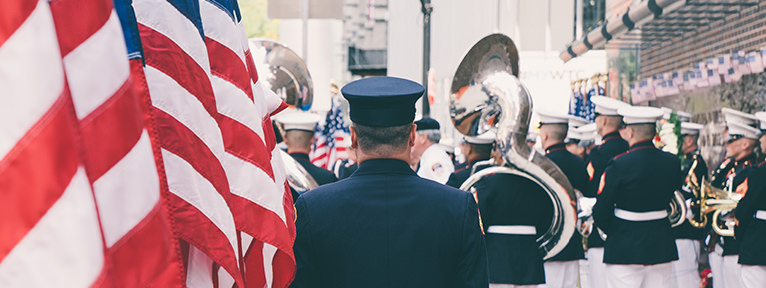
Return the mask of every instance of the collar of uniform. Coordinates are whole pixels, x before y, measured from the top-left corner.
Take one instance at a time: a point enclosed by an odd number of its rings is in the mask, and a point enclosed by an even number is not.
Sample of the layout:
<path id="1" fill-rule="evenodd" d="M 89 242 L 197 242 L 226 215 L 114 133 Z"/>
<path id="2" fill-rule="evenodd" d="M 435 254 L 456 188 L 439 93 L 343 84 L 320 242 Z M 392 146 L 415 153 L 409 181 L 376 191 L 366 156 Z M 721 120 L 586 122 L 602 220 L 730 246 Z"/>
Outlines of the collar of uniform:
<path id="1" fill-rule="evenodd" d="M 750 155 L 744 158 L 737 161 L 735 167 L 742 168 L 749 166 L 751 166 L 755 163 L 756 159 L 756 157 L 754 153 L 751 153 Z"/>
<path id="2" fill-rule="evenodd" d="M 566 149 L 566 147 L 564 143 L 558 143 L 552 145 L 547 148 L 546 149 L 546 154 L 549 154 L 553 152 Z"/>
<path id="3" fill-rule="evenodd" d="M 411 168 L 407 162 L 401 160 L 395 159 L 370 159 L 365 161 L 358 165 L 358 169 L 354 173 L 354 175 L 385 174 L 417 175 Z"/>
<path id="4" fill-rule="evenodd" d="M 605 143 L 611 140 L 615 139 L 620 138 L 619 132 L 617 131 L 609 133 L 603 137 L 603 139 L 602 143 Z"/>
<path id="5" fill-rule="evenodd" d="M 686 158 L 691 159 L 696 155 L 699 153 L 699 149 L 694 149 L 696 150 L 690 151 L 691 152 L 685 154 L 685 156 Z"/>
<path id="6" fill-rule="evenodd" d="M 647 141 L 642 141 L 634 144 L 630 147 L 630 151 L 640 150 L 641 149 L 654 148 L 654 146 L 652 142 L 652 140 L 645 140 Z"/>
<path id="7" fill-rule="evenodd" d="M 293 157 L 293 158 L 297 160 L 301 160 L 310 161 L 308 154 L 304 153 L 297 152 L 295 153 L 290 153 L 289 155 Z"/>

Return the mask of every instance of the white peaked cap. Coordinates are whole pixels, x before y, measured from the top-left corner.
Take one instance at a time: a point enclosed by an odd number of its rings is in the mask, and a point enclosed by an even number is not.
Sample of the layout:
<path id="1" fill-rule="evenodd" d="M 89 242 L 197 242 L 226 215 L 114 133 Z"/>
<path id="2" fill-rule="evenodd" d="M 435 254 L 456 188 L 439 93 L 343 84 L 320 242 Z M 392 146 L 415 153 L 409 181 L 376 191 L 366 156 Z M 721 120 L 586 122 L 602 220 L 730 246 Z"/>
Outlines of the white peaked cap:
<path id="1" fill-rule="evenodd" d="M 561 113 L 557 113 L 548 111 L 543 111 L 539 110 L 541 111 L 536 111 L 539 117 L 540 125 L 547 124 L 568 124 L 570 120 L 570 115 Z"/>
<path id="2" fill-rule="evenodd" d="M 753 126 L 757 123 L 757 119 L 754 115 L 736 110 L 724 107 L 721 111 L 724 117 L 724 119 L 728 127 L 731 123 L 739 123 L 744 125 Z"/>
<path id="3" fill-rule="evenodd" d="M 742 137 L 747 138 L 758 140 L 760 136 L 760 130 L 754 127 L 737 122 L 733 122 L 731 123 L 727 123 L 728 133 L 727 141 L 734 140 Z"/>
<path id="4" fill-rule="evenodd" d="M 570 129 L 570 131 L 574 131 L 576 133 L 580 136 L 579 140 L 588 140 L 595 139 L 597 135 L 596 130 L 596 125 L 595 123 L 591 123 L 582 126 L 575 129 Z"/>
<path id="5" fill-rule="evenodd" d="M 590 99 L 595 105 L 595 112 L 602 115 L 611 116 L 620 116 L 617 111 L 619 109 L 625 107 L 630 107 L 631 105 L 621 101 L 611 98 L 603 96 L 594 96 Z"/>
<path id="6" fill-rule="evenodd" d="M 766 130 L 766 112 L 760 111 L 762 112 L 757 112 L 753 115 L 760 121 L 759 126 L 760 130 Z"/>
<path id="7" fill-rule="evenodd" d="M 278 122 L 282 124 L 285 131 L 294 130 L 301 130 L 313 132 L 317 123 L 321 120 L 321 116 L 312 113 L 295 110 L 290 109 L 282 112 L 276 115 L 274 119 Z"/>
<path id="8" fill-rule="evenodd" d="M 626 125 L 637 124 L 655 124 L 662 117 L 664 113 L 661 109 L 655 107 L 643 106 L 634 106 L 630 107 L 626 107 L 618 109 L 619 115 L 623 116 L 623 121 Z"/>
<path id="9" fill-rule="evenodd" d="M 570 132 L 572 129 L 570 128 L 577 128 L 590 123 L 588 120 L 583 118 L 571 115 L 570 116 L 569 122 Z"/>
<path id="10" fill-rule="evenodd" d="M 682 122 L 681 125 L 681 135 L 697 135 L 701 132 L 700 131 L 704 126 L 705 125 L 695 123 L 687 122 Z"/>
<path id="11" fill-rule="evenodd" d="M 492 131 L 488 131 L 478 136 L 465 136 L 465 142 L 471 144 L 480 144 L 478 145 L 486 144 L 490 144 L 494 143 L 496 137 L 496 133 Z"/>

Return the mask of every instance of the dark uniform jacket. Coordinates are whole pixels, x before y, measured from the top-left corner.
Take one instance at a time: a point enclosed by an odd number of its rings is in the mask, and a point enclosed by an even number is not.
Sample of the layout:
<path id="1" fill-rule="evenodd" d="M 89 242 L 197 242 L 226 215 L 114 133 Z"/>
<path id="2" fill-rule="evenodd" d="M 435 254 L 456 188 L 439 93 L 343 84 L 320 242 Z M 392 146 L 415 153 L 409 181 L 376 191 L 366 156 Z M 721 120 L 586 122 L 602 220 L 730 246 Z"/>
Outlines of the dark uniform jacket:
<path id="1" fill-rule="evenodd" d="M 596 197 L 601 177 L 611 159 L 620 154 L 628 150 L 629 146 L 627 142 L 619 136 L 619 132 L 615 131 L 604 136 L 600 145 L 593 148 L 588 156 L 588 159 L 586 167 L 589 177 L 587 188 L 583 192 L 584 196 L 589 197 Z M 587 247 L 603 247 L 604 243 L 596 229 L 598 228 L 594 225 L 592 232 L 589 237 Z"/>
<path id="2" fill-rule="evenodd" d="M 543 265 L 543 255 L 538 248 L 536 239 L 543 234 L 550 224 L 553 209 L 552 204 L 546 193 L 540 186 L 529 180 L 520 176 L 508 174 L 493 174 L 485 177 L 475 184 L 478 202 L 485 234 L 489 263 L 489 269 L 490 283 L 498 283 L 522 285 L 540 284 L 545 282 L 545 277 Z M 534 226 L 536 230 L 537 235 L 520 235 L 493 233 L 489 231 L 491 226 L 515 225 Z"/>
<path id="3" fill-rule="evenodd" d="M 476 162 L 483 161 L 487 160 L 489 158 L 485 158 L 461 164 L 457 166 L 455 171 L 450 175 L 446 185 L 456 188 L 459 188 L 462 184 L 466 180 L 471 176 L 471 173 Z M 480 165 L 475 172 L 477 172 L 489 166 L 490 165 Z"/>
<path id="4" fill-rule="evenodd" d="M 297 201 L 296 238 L 294 248 L 297 267 L 296 278 L 290 287 L 325 287 L 329 288 L 360 287 L 488 287 L 486 246 L 480 228 L 477 205 L 472 194 L 418 177 L 406 162 L 393 159 L 373 159 L 363 162 L 349 178 L 304 193 Z"/>
<path id="5" fill-rule="evenodd" d="M 731 158 L 725 159 L 718 169 L 715 170 L 711 179 L 711 186 L 726 190 L 731 189 L 735 191 L 743 181 L 747 178 L 748 172 L 756 163 L 755 155 L 752 154 L 738 161 Z M 723 248 L 723 256 L 733 255 L 737 255 L 739 250 L 739 241 L 733 237 L 725 237 L 717 235 L 711 228 L 709 232 L 711 238 L 709 243 L 709 247 L 713 247 L 715 243 L 721 243 Z M 732 181 L 727 180 L 731 177 Z M 712 212 L 709 216 L 712 217 Z"/>
<path id="6" fill-rule="evenodd" d="M 707 177 L 707 167 L 705 162 L 698 149 L 692 152 L 687 153 L 681 166 L 682 174 L 681 176 L 685 184 L 691 167 L 695 166 L 693 172 L 697 179 L 697 184 L 701 188 L 702 179 Z M 675 239 L 687 239 L 700 240 L 704 239 L 707 234 L 705 228 L 694 228 L 688 221 L 684 221 L 683 223 L 673 228 L 672 229 Z M 681 191 L 685 198 L 686 199 L 691 199 L 694 197 L 693 193 L 689 190 L 688 186 L 684 185 Z M 695 215 L 699 215 L 699 207 L 694 211 Z M 687 213 L 692 213 L 692 211 L 688 211 Z"/>
<path id="7" fill-rule="evenodd" d="M 340 160 L 336 161 L 332 167 L 332 171 L 338 180 L 344 179 L 348 177 L 358 168 L 358 164 L 354 162 L 349 159 Z"/>
<path id="8" fill-rule="evenodd" d="M 584 161 L 579 157 L 571 153 L 565 148 L 565 144 L 561 143 L 550 146 L 546 150 L 546 156 L 554 162 L 562 171 L 567 177 L 569 181 L 575 189 L 582 191 L 586 189 L 588 181 L 588 175 L 586 170 Z M 575 231 L 567 245 L 560 253 L 546 261 L 568 261 L 580 259 L 584 259 L 584 254 L 581 235 Z"/>
<path id="9" fill-rule="evenodd" d="M 648 221 L 628 221 L 615 216 L 615 208 L 633 212 L 644 212 L 666 210 L 676 190 L 680 188 L 681 180 L 680 161 L 675 155 L 656 149 L 650 140 L 634 144 L 628 152 L 615 158 L 607 168 L 602 178 L 603 183 L 600 188 L 597 202 L 593 209 L 595 223 L 607 234 L 604 250 L 604 264 L 636 264 L 651 265 L 678 260 L 677 249 L 671 231 L 671 225 L 667 218 Z"/>
<path id="10" fill-rule="evenodd" d="M 289 153 L 295 160 L 299 162 L 302 167 L 307 171 L 320 186 L 326 184 L 331 183 L 337 181 L 337 179 L 333 173 L 325 169 L 318 167 L 311 163 L 310 159 L 308 155 L 304 153 Z M 299 194 L 291 188 L 291 194 L 292 192 L 294 203 L 299 195 Z"/>
<path id="11" fill-rule="evenodd" d="M 766 220 L 758 219 L 754 218 L 758 210 L 766 211 L 766 166 L 763 162 L 756 168 L 752 168 L 747 179 L 747 191 L 745 195 L 738 203 L 735 213 L 735 215 L 739 222 L 737 229 L 735 229 L 735 236 L 740 243 L 739 252 L 739 263 L 747 265 L 766 265 Z"/>

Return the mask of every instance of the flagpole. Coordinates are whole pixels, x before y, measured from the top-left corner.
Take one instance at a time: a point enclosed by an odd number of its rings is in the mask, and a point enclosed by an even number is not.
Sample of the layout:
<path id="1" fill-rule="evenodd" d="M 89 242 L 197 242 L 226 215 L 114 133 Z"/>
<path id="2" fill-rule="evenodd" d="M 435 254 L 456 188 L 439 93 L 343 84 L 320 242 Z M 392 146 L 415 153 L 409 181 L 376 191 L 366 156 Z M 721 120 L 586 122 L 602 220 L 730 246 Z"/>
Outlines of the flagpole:
<path id="1" fill-rule="evenodd" d="M 422 85 L 424 86 L 425 90 L 426 97 L 423 97 L 422 102 L 423 109 L 422 114 L 423 117 L 429 116 L 430 112 L 429 100 L 428 95 L 428 72 L 430 68 L 430 16 L 433 9 L 430 0 L 421 0 L 422 7 L 421 8 L 424 17 L 423 20 L 423 69 L 422 73 L 423 77 Z"/>

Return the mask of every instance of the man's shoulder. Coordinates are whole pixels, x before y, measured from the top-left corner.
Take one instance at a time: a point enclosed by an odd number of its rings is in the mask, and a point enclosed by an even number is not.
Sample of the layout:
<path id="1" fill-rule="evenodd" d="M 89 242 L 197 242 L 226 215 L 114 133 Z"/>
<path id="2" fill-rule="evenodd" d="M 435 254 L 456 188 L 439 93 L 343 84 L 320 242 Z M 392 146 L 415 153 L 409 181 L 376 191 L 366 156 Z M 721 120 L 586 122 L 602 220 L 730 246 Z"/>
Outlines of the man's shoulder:
<path id="1" fill-rule="evenodd" d="M 307 201 L 331 201 L 338 197 L 348 198 L 354 191 L 368 191 L 376 189 L 385 189 L 378 185 L 381 181 L 404 186 L 406 191 L 412 191 L 412 194 L 438 199 L 437 201 L 442 201 L 449 198 L 459 199 L 464 197 L 467 192 L 430 180 L 415 176 L 382 174 L 371 174 L 362 176 L 354 176 L 340 180 L 336 182 L 320 186 L 301 195 Z M 364 193 L 356 193 L 359 197 L 363 197 Z"/>

